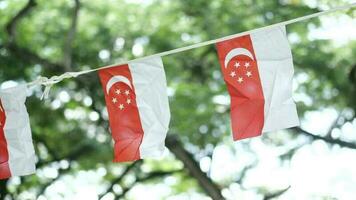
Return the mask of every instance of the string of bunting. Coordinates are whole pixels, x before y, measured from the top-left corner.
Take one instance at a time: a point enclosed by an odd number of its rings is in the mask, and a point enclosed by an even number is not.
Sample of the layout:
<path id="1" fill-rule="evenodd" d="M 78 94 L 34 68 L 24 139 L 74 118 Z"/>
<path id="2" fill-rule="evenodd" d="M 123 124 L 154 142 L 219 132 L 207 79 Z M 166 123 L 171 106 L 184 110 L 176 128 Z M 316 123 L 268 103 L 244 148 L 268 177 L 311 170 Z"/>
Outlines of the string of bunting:
<path id="1" fill-rule="evenodd" d="M 312 14 L 260 28 L 163 52 L 113 65 L 87 70 L 75 72 L 67 72 L 61 75 L 49 78 L 41 77 L 34 81 L 29 83 L 0 91 L 0 179 L 4 179 L 14 176 L 21 176 L 35 173 L 36 157 L 32 140 L 29 116 L 25 105 L 27 87 L 41 85 L 45 87 L 41 99 L 48 98 L 51 87 L 65 79 L 74 78 L 81 75 L 97 71 L 99 76 L 104 94 L 109 120 L 110 130 L 114 143 L 114 162 L 130 162 L 140 159 L 161 157 L 166 150 L 165 141 L 168 132 L 171 115 L 167 92 L 167 84 L 163 61 L 161 57 L 208 45 L 215 45 L 222 73 L 230 98 L 231 131 L 234 141 L 259 136 L 263 133 L 275 131 L 297 126 L 300 124 L 296 105 L 292 97 L 292 83 L 294 71 L 292 53 L 287 37 L 286 30 L 287 25 L 341 10 L 349 9 L 356 6 L 356 2 L 351 4 Z"/>
<path id="2" fill-rule="evenodd" d="M 45 89 L 41 99 L 47 99 L 51 88 L 55 84 L 61 82 L 63 79 L 74 78 L 81 75 L 97 71 L 101 69 L 109 68 L 113 66 L 121 65 L 129 62 L 136 61 L 158 56 L 162 57 L 165 56 L 182 52 L 201 47 L 224 41 L 229 39 L 248 34 L 261 31 L 267 29 L 280 26 L 284 26 L 314 18 L 331 13 L 352 8 L 356 6 L 356 2 L 350 4 L 337 7 L 327 10 L 300 17 L 286 21 L 259 28 L 239 33 L 231 35 L 217 39 L 206 41 L 183 47 L 163 52 L 152 55 L 131 60 L 118 63 L 111 65 L 93 69 L 76 72 L 67 72 L 59 76 L 53 76 L 50 78 L 44 77 L 40 77 L 36 80 L 27 84 L 30 86 L 39 85 L 45 86 Z"/>

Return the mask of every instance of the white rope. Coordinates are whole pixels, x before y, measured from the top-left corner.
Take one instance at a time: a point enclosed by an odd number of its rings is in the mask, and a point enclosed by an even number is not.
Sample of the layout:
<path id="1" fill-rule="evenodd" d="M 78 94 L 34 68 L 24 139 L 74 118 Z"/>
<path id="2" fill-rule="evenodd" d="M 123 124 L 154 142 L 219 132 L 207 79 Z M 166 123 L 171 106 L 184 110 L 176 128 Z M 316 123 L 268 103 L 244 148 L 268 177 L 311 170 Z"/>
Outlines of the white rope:
<path id="1" fill-rule="evenodd" d="M 130 62 L 135 61 L 146 59 L 153 57 L 161 57 L 182 52 L 193 49 L 213 44 L 227 40 L 244 35 L 245 35 L 280 26 L 284 26 L 303 21 L 313 18 L 328 14 L 333 12 L 350 9 L 356 6 L 356 2 L 350 4 L 338 7 L 333 8 L 328 10 L 304 16 L 290 20 L 278 23 L 263 27 L 235 34 L 212 40 L 206 41 L 183 47 L 151 55 L 115 64 L 94 69 L 75 72 L 67 72 L 59 76 L 54 76 L 49 79 L 45 77 L 40 77 L 36 80 L 27 84 L 29 86 L 40 85 L 44 85 L 45 89 L 41 98 L 42 100 L 43 98 L 47 99 L 50 90 L 53 85 L 60 82 L 64 79 L 76 77 L 80 75 L 89 73 L 119 65 L 126 64 Z"/>
<path id="2" fill-rule="evenodd" d="M 53 85 L 65 79 L 76 77 L 79 75 L 83 74 L 84 71 L 79 71 L 81 72 L 67 72 L 59 76 L 52 76 L 51 78 L 43 77 L 41 76 L 37 78 L 38 79 L 26 85 L 30 86 L 41 85 L 45 86 L 45 89 L 41 97 L 41 101 L 43 99 L 47 99 L 49 95 L 50 90 Z"/>

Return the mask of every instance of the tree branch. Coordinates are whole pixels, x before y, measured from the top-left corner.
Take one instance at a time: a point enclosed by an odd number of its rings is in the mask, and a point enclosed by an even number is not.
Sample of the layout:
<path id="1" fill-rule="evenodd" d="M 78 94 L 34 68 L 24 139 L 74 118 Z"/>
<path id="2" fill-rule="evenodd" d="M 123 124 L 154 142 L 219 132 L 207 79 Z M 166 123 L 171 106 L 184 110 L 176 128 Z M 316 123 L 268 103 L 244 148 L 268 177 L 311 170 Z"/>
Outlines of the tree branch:
<path id="1" fill-rule="evenodd" d="M 122 180 L 131 170 L 132 169 L 137 165 L 141 164 L 143 162 L 140 160 L 138 161 L 137 161 L 128 166 L 123 172 L 120 176 L 113 180 L 112 180 L 110 185 L 107 189 L 106 191 L 99 195 L 98 199 L 102 199 L 106 194 L 113 191 L 113 188 L 115 185 L 116 184 L 122 181 Z"/>
<path id="2" fill-rule="evenodd" d="M 29 13 L 32 9 L 32 8 L 36 6 L 37 4 L 35 0 L 29 0 L 27 4 L 9 21 L 6 26 L 6 30 L 9 36 L 9 38 L 10 42 L 14 41 L 16 34 L 16 27 L 19 21 Z"/>
<path id="3" fill-rule="evenodd" d="M 48 182 L 44 184 L 40 185 L 39 191 L 37 195 L 38 198 L 41 195 L 43 195 L 47 188 L 50 186 L 61 177 L 67 173 L 71 170 L 71 165 L 69 165 L 68 168 L 64 169 L 62 169 L 62 168 L 58 170 L 58 176 L 56 178 L 52 179 Z"/>
<path id="4" fill-rule="evenodd" d="M 63 63 L 66 68 L 66 71 L 73 71 L 71 70 L 72 60 L 72 44 L 75 37 L 76 30 L 80 7 L 80 1 L 78 0 L 74 0 L 75 4 L 73 11 L 73 14 L 71 20 L 71 25 L 66 38 L 63 50 Z"/>
<path id="5" fill-rule="evenodd" d="M 303 146 L 306 144 L 304 142 L 303 144 L 299 144 L 294 146 L 291 148 L 290 148 L 285 152 L 279 155 L 280 159 L 283 160 L 290 160 L 291 158 L 296 152 L 297 151 Z"/>
<path id="6" fill-rule="evenodd" d="M 49 161 L 40 162 L 37 164 L 37 168 L 39 168 L 43 166 L 51 163 L 56 162 L 63 160 L 68 160 L 69 162 L 77 159 L 83 155 L 87 154 L 95 150 L 95 148 L 90 144 L 81 144 L 81 145 L 69 153 L 69 154 L 62 157 L 57 157 L 59 156 L 53 157 L 55 158 Z M 47 145 L 47 150 L 50 152 L 55 152 L 52 150 L 50 151 L 48 146 Z"/>
<path id="7" fill-rule="evenodd" d="M 220 200 L 225 198 L 222 196 L 220 188 L 202 171 L 201 170 L 198 163 L 194 159 L 192 155 L 186 150 L 184 148 L 181 143 L 175 135 L 169 135 L 166 140 L 166 145 L 175 156 L 184 163 L 185 167 L 188 169 L 190 174 L 197 180 L 199 184 L 206 193 L 207 194 L 214 200 Z"/>
<path id="8" fill-rule="evenodd" d="M 246 166 L 241 170 L 240 176 L 235 182 L 239 184 L 240 184 L 241 187 L 244 188 L 243 184 L 242 186 L 243 182 L 243 181 L 246 176 L 248 171 L 253 168 L 257 165 L 257 162 L 256 161 L 254 162 L 253 163 Z"/>
<path id="9" fill-rule="evenodd" d="M 13 53 L 15 55 L 21 59 L 25 62 L 29 62 L 29 61 L 33 63 L 42 65 L 43 66 L 51 69 L 56 72 L 57 72 L 61 71 L 58 69 L 63 68 L 65 68 L 61 65 L 56 63 L 54 63 L 46 59 L 42 58 L 33 52 L 29 50 L 26 48 L 21 47 L 14 43 L 10 43 L 7 45 L 7 49 Z"/>
<path id="10" fill-rule="evenodd" d="M 92 145 L 88 144 L 83 144 L 74 150 L 68 155 L 61 158 L 57 157 L 53 160 L 46 162 L 40 162 L 37 164 L 37 168 L 39 168 L 47 164 L 60 161 L 61 160 L 68 160 L 69 163 L 77 159 L 82 156 L 91 152 L 95 150 L 95 149 Z M 37 196 L 39 196 L 43 194 L 47 188 L 60 178 L 62 176 L 67 173 L 71 170 L 71 165 L 69 165 L 69 167 L 65 169 L 59 169 L 58 172 L 59 175 L 55 178 L 51 180 L 43 185 L 41 187 L 39 191 Z"/>
<path id="11" fill-rule="evenodd" d="M 25 62 L 29 62 L 29 61 L 36 64 L 39 64 L 45 67 L 50 68 L 54 70 L 60 68 L 64 67 L 60 65 L 52 62 L 46 59 L 40 57 L 40 56 L 26 48 L 20 46 L 16 44 L 15 39 L 16 35 L 16 31 L 18 22 L 26 16 L 37 4 L 38 3 L 34 0 L 29 0 L 27 4 L 6 24 L 6 31 L 9 37 L 9 39 L 7 43 L 2 46 L 6 48 L 16 56 L 23 60 Z"/>
<path id="12" fill-rule="evenodd" d="M 147 176 L 142 177 L 138 177 L 135 182 L 124 188 L 123 189 L 121 194 L 116 196 L 115 199 L 115 200 L 119 200 L 123 198 L 130 189 L 136 184 L 140 182 L 144 182 L 152 179 L 161 177 L 165 176 L 170 175 L 177 172 L 181 172 L 183 170 L 175 170 L 171 171 L 158 171 L 149 173 Z"/>
<path id="13" fill-rule="evenodd" d="M 282 195 L 286 192 L 292 187 L 290 186 L 288 186 L 288 187 L 282 190 L 278 191 L 274 193 L 269 194 L 264 197 L 263 200 L 268 200 L 276 198 Z"/>
<path id="14" fill-rule="evenodd" d="M 329 128 L 327 133 L 325 137 L 330 138 L 331 138 L 331 136 L 333 129 L 337 127 L 338 126 L 338 122 L 342 116 L 342 112 L 340 112 L 337 117 L 334 121 Z"/>
<path id="15" fill-rule="evenodd" d="M 342 140 L 330 138 L 329 137 L 325 137 L 313 134 L 307 131 L 302 129 L 299 127 L 294 127 L 296 128 L 292 128 L 296 131 L 311 138 L 315 140 L 320 139 L 318 140 L 322 140 L 330 144 L 337 144 L 341 146 L 341 147 L 345 147 L 353 149 L 356 149 L 356 143 L 348 142 Z"/>
<path id="16" fill-rule="evenodd" d="M 119 199 L 123 198 L 126 194 L 128 192 L 129 192 L 134 185 L 140 182 L 143 182 L 152 179 L 168 175 L 178 172 L 179 172 L 183 171 L 180 169 L 179 170 L 167 171 L 158 171 L 152 172 L 145 176 L 141 177 L 138 175 L 136 175 L 136 181 L 131 184 L 130 185 L 123 188 L 121 194 L 117 195 L 115 198 L 115 199 Z M 138 160 L 140 161 L 137 161 L 128 166 L 121 175 L 112 181 L 110 185 L 107 189 L 106 191 L 99 195 L 98 199 L 102 199 L 108 193 L 113 191 L 113 187 L 117 184 L 121 182 L 124 177 L 134 168 L 142 164 L 142 160 Z"/>

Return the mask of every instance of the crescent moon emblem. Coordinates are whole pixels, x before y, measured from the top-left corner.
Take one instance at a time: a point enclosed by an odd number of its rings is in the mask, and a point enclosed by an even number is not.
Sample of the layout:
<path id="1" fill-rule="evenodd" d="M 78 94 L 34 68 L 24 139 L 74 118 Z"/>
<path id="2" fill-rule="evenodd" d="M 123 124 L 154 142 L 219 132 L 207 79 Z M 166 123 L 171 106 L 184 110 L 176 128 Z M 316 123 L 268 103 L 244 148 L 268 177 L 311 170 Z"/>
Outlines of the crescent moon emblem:
<path id="1" fill-rule="evenodd" d="M 247 56 L 253 60 L 254 60 L 252 53 L 248 50 L 244 48 L 236 48 L 234 49 L 233 49 L 226 55 L 225 60 L 225 67 L 226 69 L 229 62 L 230 62 L 233 57 L 234 59 L 234 57 L 239 55 L 243 55 Z"/>
<path id="2" fill-rule="evenodd" d="M 106 88 L 106 92 L 109 93 L 110 88 L 116 83 L 121 82 L 125 83 L 127 85 L 132 89 L 132 87 L 130 81 L 124 76 L 113 76 L 107 83 Z"/>

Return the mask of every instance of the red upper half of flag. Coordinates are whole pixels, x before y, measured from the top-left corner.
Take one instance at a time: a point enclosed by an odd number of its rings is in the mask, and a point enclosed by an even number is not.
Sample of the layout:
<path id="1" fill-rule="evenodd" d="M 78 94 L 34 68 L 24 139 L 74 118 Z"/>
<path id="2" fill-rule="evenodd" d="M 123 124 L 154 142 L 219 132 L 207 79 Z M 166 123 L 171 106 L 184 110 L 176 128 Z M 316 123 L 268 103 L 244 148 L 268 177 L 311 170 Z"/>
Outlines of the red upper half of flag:
<path id="1" fill-rule="evenodd" d="M 258 71 L 256 57 L 253 48 L 250 35 L 243 36 L 222 42 L 217 43 L 218 54 L 222 72 L 224 76 L 225 82 L 235 88 L 232 92 L 237 92 L 238 96 L 245 97 L 248 99 L 263 99 L 260 77 Z"/>
<path id="2" fill-rule="evenodd" d="M 136 102 L 135 90 L 130 70 L 128 65 L 123 65 L 100 70 L 99 75 L 105 96 L 106 105 L 108 110 L 109 120 L 112 136 L 115 142 L 115 157 L 114 162 L 129 161 L 140 159 L 139 147 L 142 141 L 143 135 L 143 131 Z"/>
<path id="3" fill-rule="evenodd" d="M 264 99 L 262 87 L 258 69 L 257 62 L 250 35 L 243 36 L 224 41 L 216 44 L 220 65 L 231 99 L 231 120 L 234 140 L 242 139 L 260 135 L 262 132 L 264 121 Z"/>
<path id="4" fill-rule="evenodd" d="M 7 142 L 5 137 L 4 128 L 6 120 L 6 117 L 4 108 L 3 108 L 1 100 L 0 101 L 0 179 L 5 179 L 11 177 L 11 173 L 9 167 L 9 162 L 8 164 L 9 156 L 7 146 Z"/>

